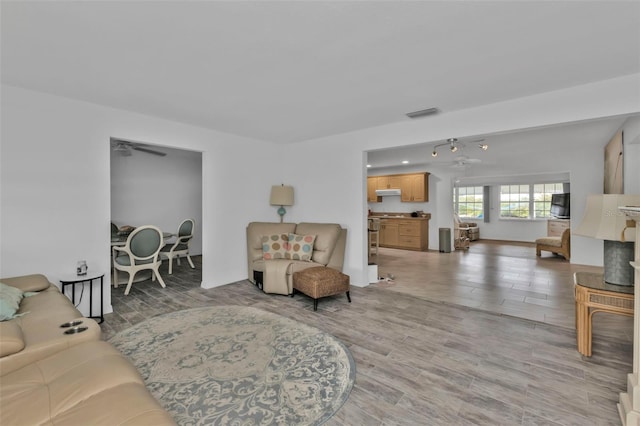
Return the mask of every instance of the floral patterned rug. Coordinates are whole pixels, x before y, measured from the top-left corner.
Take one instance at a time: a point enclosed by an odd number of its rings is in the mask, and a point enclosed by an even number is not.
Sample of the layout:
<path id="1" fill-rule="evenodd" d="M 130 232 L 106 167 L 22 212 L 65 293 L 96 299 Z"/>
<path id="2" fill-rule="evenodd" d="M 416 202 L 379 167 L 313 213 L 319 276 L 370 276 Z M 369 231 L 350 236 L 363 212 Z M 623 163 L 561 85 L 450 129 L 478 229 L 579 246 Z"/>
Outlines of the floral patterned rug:
<path id="1" fill-rule="evenodd" d="M 109 341 L 134 363 L 152 393 L 180 425 L 204 425 L 221 424 L 263 425 L 272 424 L 295 425 L 318 425 L 330 418 L 348 398 L 355 378 L 355 364 L 349 351 L 338 339 L 317 329 L 278 315 L 251 307 L 225 306 L 189 309 L 151 318 L 117 334 Z"/>

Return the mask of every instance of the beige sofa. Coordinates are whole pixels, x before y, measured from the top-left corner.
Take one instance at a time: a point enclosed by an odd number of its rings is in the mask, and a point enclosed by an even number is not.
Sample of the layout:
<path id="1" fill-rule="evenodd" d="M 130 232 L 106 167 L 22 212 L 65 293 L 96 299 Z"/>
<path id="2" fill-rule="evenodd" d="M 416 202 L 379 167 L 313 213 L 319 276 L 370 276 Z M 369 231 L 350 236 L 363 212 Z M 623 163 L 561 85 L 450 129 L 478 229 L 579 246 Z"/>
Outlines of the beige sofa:
<path id="1" fill-rule="evenodd" d="M 22 315 L 0 323 L 0 424 L 4 426 L 33 424 L 122 425 L 174 425 L 174 421 L 150 394 L 136 368 L 110 344 L 100 340 L 101 332 L 99 325 L 92 319 L 84 318 L 68 299 L 42 275 L 30 275 L 19 277 L 0 279 L 2 283 L 26 292 L 38 292 L 22 299 L 17 313 Z M 85 331 L 69 334 L 64 332 L 75 327 L 60 327 L 71 320 L 83 322 L 74 328 L 87 327 Z"/>
<path id="2" fill-rule="evenodd" d="M 261 286 L 265 292 L 270 293 L 289 295 L 293 293 L 293 273 L 315 266 L 326 266 L 342 272 L 345 253 L 347 231 L 338 224 L 326 223 L 287 223 L 253 222 L 247 226 L 248 279 L 253 283 Z M 312 257 L 310 261 L 285 259 L 263 260 L 263 237 L 282 233 L 292 233 L 300 235 L 315 235 Z"/>

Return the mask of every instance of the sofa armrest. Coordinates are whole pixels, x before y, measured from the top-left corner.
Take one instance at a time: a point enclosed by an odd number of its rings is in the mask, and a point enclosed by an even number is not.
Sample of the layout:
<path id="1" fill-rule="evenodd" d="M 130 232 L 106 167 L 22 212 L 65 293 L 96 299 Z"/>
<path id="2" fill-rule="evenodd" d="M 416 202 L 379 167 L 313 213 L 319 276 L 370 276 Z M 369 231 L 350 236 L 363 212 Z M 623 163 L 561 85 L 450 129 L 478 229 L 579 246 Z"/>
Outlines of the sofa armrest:
<path id="1" fill-rule="evenodd" d="M 27 275 L 0 279 L 0 281 L 6 284 L 19 289 L 24 292 L 39 291 L 47 289 L 51 284 L 47 278 L 47 277 L 41 274 L 30 274 L 32 275 Z"/>

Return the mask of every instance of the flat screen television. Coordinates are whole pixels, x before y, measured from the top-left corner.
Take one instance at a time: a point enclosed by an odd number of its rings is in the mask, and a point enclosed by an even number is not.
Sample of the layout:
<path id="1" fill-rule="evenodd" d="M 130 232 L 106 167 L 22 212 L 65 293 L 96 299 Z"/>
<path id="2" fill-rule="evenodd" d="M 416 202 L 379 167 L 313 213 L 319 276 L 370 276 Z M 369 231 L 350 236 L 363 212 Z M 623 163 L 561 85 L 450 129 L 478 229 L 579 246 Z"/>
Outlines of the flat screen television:
<path id="1" fill-rule="evenodd" d="M 552 197 L 550 209 L 550 215 L 553 217 L 563 219 L 570 219 L 570 193 L 559 193 L 557 194 L 552 194 Z"/>

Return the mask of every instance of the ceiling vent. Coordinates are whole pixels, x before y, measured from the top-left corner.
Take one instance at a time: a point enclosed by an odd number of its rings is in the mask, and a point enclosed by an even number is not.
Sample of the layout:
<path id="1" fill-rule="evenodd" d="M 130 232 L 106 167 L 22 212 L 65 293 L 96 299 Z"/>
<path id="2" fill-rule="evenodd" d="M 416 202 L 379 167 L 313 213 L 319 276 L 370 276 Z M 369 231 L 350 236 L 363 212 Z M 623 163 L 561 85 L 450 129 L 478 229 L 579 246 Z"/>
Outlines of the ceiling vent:
<path id="1" fill-rule="evenodd" d="M 435 114 L 439 112 L 438 108 L 434 107 L 422 110 L 412 112 L 405 114 L 410 118 L 417 118 Z"/>

